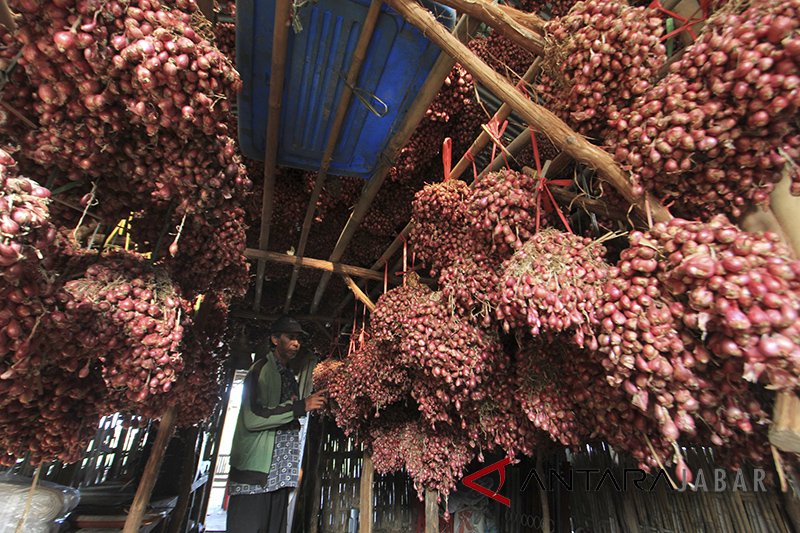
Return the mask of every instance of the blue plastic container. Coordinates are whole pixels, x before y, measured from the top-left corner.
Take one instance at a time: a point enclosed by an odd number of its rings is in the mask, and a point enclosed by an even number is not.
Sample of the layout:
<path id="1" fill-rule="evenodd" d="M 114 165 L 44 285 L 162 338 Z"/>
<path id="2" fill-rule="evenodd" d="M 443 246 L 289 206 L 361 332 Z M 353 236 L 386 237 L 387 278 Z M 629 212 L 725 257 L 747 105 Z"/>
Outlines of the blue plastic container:
<path id="1" fill-rule="evenodd" d="M 362 25 L 369 7 L 369 0 L 319 0 L 305 5 L 299 9 L 301 30 L 298 34 L 290 28 L 281 113 L 278 165 L 310 170 L 318 170 Z M 398 129 L 441 50 L 395 12 L 383 5 L 356 86 L 357 91 L 381 116 L 376 115 L 354 93 L 330 165 L 329 174 L 370 178 L 393 133 Z M 264 160 L 274 20 L 274 1 L 238 0 L 237 5 L 237 67 L 243 79 L 243 88 L 239 96 L 239 140 L 242 151 L 249 159 Z M 455 25 L 456 11 L 436 4 L 427 4 L 441 22 L 450 29 Z"/>

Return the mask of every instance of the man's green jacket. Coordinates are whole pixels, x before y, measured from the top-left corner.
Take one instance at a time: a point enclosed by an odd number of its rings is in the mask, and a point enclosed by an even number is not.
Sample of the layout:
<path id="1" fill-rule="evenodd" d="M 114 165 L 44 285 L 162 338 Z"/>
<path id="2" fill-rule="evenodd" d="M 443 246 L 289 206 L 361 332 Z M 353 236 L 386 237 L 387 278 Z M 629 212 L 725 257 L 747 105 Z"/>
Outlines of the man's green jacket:
<path id="1" fill-rule="evenodd" d="M 279 427 L 305 415 L 305 403 L 303 399 L 291 400 L 280 403 L 281 389 L 281 377 L 274 354 L 270 351 L 266 357 L 258 360 L 251 367 L 245 380 L 242 402 L 233 439 L 230 460 L 231 467 L 241 472 L 267 474 L 271 466 L 276 431 Z"/>

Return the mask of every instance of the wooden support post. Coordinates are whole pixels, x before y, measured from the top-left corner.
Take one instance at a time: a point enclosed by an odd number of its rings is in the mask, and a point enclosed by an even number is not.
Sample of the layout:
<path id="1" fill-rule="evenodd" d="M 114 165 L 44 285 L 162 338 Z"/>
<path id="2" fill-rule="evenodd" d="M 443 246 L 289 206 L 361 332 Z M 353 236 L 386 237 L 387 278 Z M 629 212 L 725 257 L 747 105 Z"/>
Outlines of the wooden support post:
<path id="1" fill-rule="evenodd" d="M 544 38 L 538 33 L 533 31 L 528 27 L 521 24 L 508 12 L 502 9 L 498 5 L 486 0 L 438 0 L 441 4 L 451 7 L 462 13 L 485 23 L 522 48 L 536 55 L 543 55 L 546 45 Z"/>
<path id="2" fill-rule="evenodd" d="M 366 53 L 367 48 L 375 29 L 382 4 L 382 0 L 372 0 L 366 17 L 363 23 L 346 79 L 323 154 L 321 164 L 307 209 L 296 254 L 300 256 L 304 255 L 318 199 L 322 191 L 333 155 L 350 103 L 352 95 L 352 88 L 356 85 Z M 288 313 L 299 274 L 299 267 L 294 267 L 291 277 L 284 307 L 284 313 Z"/>
<path id="3" fill-rule="evenodd" d="M 275 0 L 275 19 L 273 33 L 270 87 L 266 133 L 264 172 L 264 185 L 262 197 L 262 211 L 260 223 L 259 249 L 267 251 L 273 208 L 274 191 L 277 162 L 278 139 L 287 50 L 290 14 L 292 2 L 288 0 Z M 258 260 L 253 310 L 258 312 L 260 307 L 266 263 L 262 260 Z"/>
<path id="4" fill-rule="evenodd" d="M 557 147 L 578 161 L 597 170 L 600 177 L 616 188 L 628 202 L 644 213 L 648 210 L 644 197 L 637 196 L 627 175 L 608 153 L 590 143 L 581 135 L 573 130 L 547 109 L 529 100 L 521 94 L 503 77 L 488 66 L 465 45 L 448 33 L 444 27 L 435 20 L 431 13 L 412 0 L 386 0 L 388 4 L 454 58 L 480 82 L 495 94 L 510 105 L 525 121 L 536 129 L 545 133 Z M 673 218 L 655 197 L 648 195 L 649 208 L 654 221 L 665 221 Z"/>
<path id="5" fill-rule="evenodd" d="M 132 504 L 123 528 L 123 533 L 138 533 L 150 500 L 151 494 L 156 482 L 165 453 L 176 423 L 177 407 L 171 406 L 165 412 L 160 421 L 157 434 L 140 481 Z"/>
<path id="6" fill-rule="evenodd" d="M 184 441 L 182 448 L 183 455 L 180 476 L 180 485 L 179 489 L 178 500 L 170 518 L 168 533 L 179 533 L 185 529 L 186 516 L 191 498 L 191 490 L 196 472 L 197 458 L 197 442 L 200 429 L 196 426 L 180 431 Z"/>
<path id="7" fill-rule="evenodd" d="M 370 455 L 365 450 L 363 458 L 360 480 L 359 505 L 359 533 L 372 533 L 373 527 L 373 494 L 374 466 Z"/>
<path id="8" fill-rule="evenodd" d="M 360 301 L 365 305 L 370 312 L 374 311 L 375 306 L 374 302 L 370 299 L 368 295 L 363 292 L 357 285 L 350 276 L 346 275 L 342 276 L 347 285 L 356 297 Z"/>
<path id="9" fill-rule="evenodd" d="M 425 494 L 425 533 L 439 533 L 439 517 L 438 496 L 437 492 L 431 489 L 426 489 Z"/>
<path id="10" fill-rule="evenodd" d="M 542 511 L 542 533 L 551 533 L 550 522 L 551 524 L 551 518 L 549 504 L 549 491 L 546 491 L 539 489 L 540 502 Z M 536 470 L 541 479 L 545 479 L 546 475 L 543 468 L 543 456 L 541 452 L 537 453 L 536 466 Z"/>
<path id="11" fill-rule="evenodd" d="M 340 260 L 381 187 L 392 165 L 392 160 L 407 142 L 422 119 L 431 103 L 436 96 L 455 63 L 454 59 L 443 51 L 439 56 L 417 96 L 407 113 L 405 122 L 390 140 L 381 157 L 382 161 L 365 187 L 358 202 L 346 224 L 329 259 L 332 263 Z M 441 30 L 458 42 L 469 40 L 473 29 L 477 26 L 465 16 L 461 18 L 451 34 L 440 25 Z M 316 313 L 331 277 L 329 273 L 324 273 L 317 287 L 310 310 L 311 314 Z"/>

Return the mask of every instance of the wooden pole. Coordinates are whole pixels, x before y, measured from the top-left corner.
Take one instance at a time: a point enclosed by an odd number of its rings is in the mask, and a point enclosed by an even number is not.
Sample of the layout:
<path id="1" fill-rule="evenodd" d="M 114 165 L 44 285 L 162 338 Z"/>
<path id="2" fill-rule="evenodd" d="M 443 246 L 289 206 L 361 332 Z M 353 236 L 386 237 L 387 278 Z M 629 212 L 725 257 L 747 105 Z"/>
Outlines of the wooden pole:
<path id="1" fill-rule="evenodd" d="M 275 0 L 275 19 L 273 31 L 270 88 L 266 134 L 264 172 L 264 185 L 262 197 L 262 210 L 260 223 L 259 246 L 260 250 L 267 250 L 268 246 L 272 214 L 277 163 L 278 139 L 287 50 L 290 13 L 292 2 L 288 0 Z M 266 263 L 261 259 L 257 266 L 256 284 L 254 298 L 254 311 L 259 311 L 260 307 Z"/>
<path id="2" fill-rule="evenodd" d="M 504 146 L 504 150 L 498 149 L 494 159 L 478 175 L 479 180 L 489 173 L 498 171 L 512 161 L 514 157 L 520 153 L 525 147 L 531 143 L 530 134 L 529 130 L 526 128 L 506 146 Z"/>
<path id="3" fill-rule="evenodd" d="M 374 466 L 370 455 L 365 450 L 363 458 L 360 480 L 359 505 L 359 533 L 372 533 L 373 527 L 373 494 Z"/>
<path id="4" fill-rule="evenodd" d="M 353 293 L 367 308 L 371 312 L 374 310 L 375 306 L 374 302 L 360 289 L 350 276 L 346 275 L 342 276 L 347 285 Z"/>
<path id="5" fill-rule="evenodd" d="M 329 260 L 335 262 L 340 260 L 381 187 L 392 165 L 392 160 L 407 142 L 424 116 L 430 104 L 436 96 L 455 63 L 455 60 L 443 51 L 437 59 L 420 91 L 408 111 L 404 123 L 392 137 L 382 155 L 382 161 L 365 187 L 358 202 L 340 235 Z M 458 42 L 468 41 L 472 32 L 477 25 L 464 15 L 454 29 L 452 38 Z M 331 275 L 325 272 L 318 285 L 310 309 L 311 314 L 316 313 L 330 279 Z M 440 26 L 445 33 L 450 34 L 447 30 Z"/>
<path id="6" fill-rule="evenodd" d="M 495 94 L 510 105 L 527 123 L 545 134 L 560 149 L 578 161 L 597 170 L 600 177 L 616 188 L 628 202 L 644 213 L 648 210 L 644 197 L 637 196 L 627 175 L 607 152 L 589 143 L 584 137 L 573 130 L 547 109 L 525 98 L 503 77 L 488 66 L 465 45 L 449 34 L 444 27 L 435 20 L 431 13 L 412 0 L 386 0 L 386 2 L 411 23 L 423 31 L 425 35 L 453 57 L 479 81 Z M 667 210 L 653 196 L 649 194 L 649 208 L 654 221 L 666 221 L 672 218 Z"/>
<path id="7" fill-rule="evenodd" d="M 294 265 L 322 270 L 329 272 L 379 281 L 384 279 L 383 273 L 378 272 L 363 267 L 359 267 L 318 259 L 299 257 L 278 252 L 266 251 L 249 248 L 245 252 L 245 256 L 250 259 L 256 259 Z M 403 280 L 394 276 L 389 276 L 389 281 L 395 284 L 401 284 Z M 422 283 L 433 283 L 432 279 L 422 279 Z"/>
<path id="8" fill-rule="evenodd" d="M 123 528 L 122 533 L 138 533 L 150 500 L 151 494 L 156 482 L 165 453 L 176 423 L 177 407 L 172 405 L 165 412 L 161 419 L 156 438 L 149 456 L 132 504 Z"/>
<path id="9" fill-rule="evenodd" d="M 197 442 L 200 429 L 196 426 L 179 431 L 184 441 L 182 448 L 183 455 L 180 476 L 180 484 L 177 504 L 172 512 L 169 524 L 168 533 L 179 533 L 185 529 L 184 526 L 191 496 L 191 490 L 196 472 L 197 458 Z"/>
<path id="10" fill-rule="evenodd" d="M 544 38 L 538 33 L 521 24 L 506 11 L 502 9 L 496 4 L 483 0 L 438 0 L 441 4 L 451 7 L 462 13 L 485 23 L 522 48 L 536 55 L 543 55 L 546 45 Z"/>
<path id="11" fill-rule="evenodd" d="M 426 489 L 425 494 L 425 533 L 439 533 L 439 521 L 438 496 L 437 492 L 430 489 Z"/>
<path id="12" fill-rule="evenodd" d="M 375 29 L 382 4 L 382 0 L 372 0 L 365 20 L 362 26 L 340 99 L 323 154 L 321 164 L 307 208 L 296 253 L 299 257 L 304 255 L 319 196 L 322 191 L 333 155 L 350 103 L 352 95 L 352 88 L 357 82 L 366 53 L 367 48 Z M 284 313 L 288 313 L 299 274 L 299 267 L 294 267 L 290 281 L 284 307 Z"/>
<path id="13" fill-rule="evenodd" d="M 542 511 L 542 533 L 551 533 L 550 523 L 551 519 L 548 497 L 548 492 L 543 490 L 539 489 L 540 502 Z M 546 479 L 546 475 L 543 468 L 543 457 L 542 453 L 537 453 L 536 466 L 537 473 L 540 477 L 540 479 Z"/>
<path id="14" fill-rule="evenodd" d="M 372 266 L 371 270 L 379 270 L 394 254 L 406 240 L 415 225 L 415 221 L 411 219 Z M 474 156 L 479 154 L 492 138 L 484 129 L 468 150 Z M 526 129 L 505 148 L 511 155 L 516 155 L 527 143 Z M 483 176 L 488 172 L 501 168 L 505 162 L 502 152 L 480 172 L 479 177 Z M 451 173 L 450 179 L 458 179 L 470 163 L 465 155 L 459 161 Z M 493 116 L 500 121 L 504 120 L 511 114 L 511 107 L 504 103 Z M 539 69 L 539 60 L 537 59 L 529 68 L 523 76 L 523 81 L 529 81 Z M 337 317 L 349 302 L 349 294 L 334 312 Z"/>
<path id="15" fill-rule="evenodd" d="M 467 150 L 464 155 L 453 168 L 450 175 L 450 179 L 456 179 L 460 177 L 466 169 L 470 166 L 471 162 L 466 154 L 471 154 L 473 158 L 478 156 L 483 149 L 490 143 L 492 137 L 483 129 Z M 523 75 L 521 79 L 522 83 L 530 83 L 541 69 L 541 59 L 537 58 Z M 501 123 L 506 120 L 513 110 L 509 104 L 503 103 L 491 119 Z"/>

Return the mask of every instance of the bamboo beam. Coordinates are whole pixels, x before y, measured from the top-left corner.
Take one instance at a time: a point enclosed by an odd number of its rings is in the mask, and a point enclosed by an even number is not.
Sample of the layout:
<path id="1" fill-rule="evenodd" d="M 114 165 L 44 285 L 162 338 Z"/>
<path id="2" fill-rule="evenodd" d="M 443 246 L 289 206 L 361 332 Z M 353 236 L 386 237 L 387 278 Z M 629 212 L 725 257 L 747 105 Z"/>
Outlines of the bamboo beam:
<path id="1" fill-rule="evenodd" d="M 392 161 L 401 148 L 406 144 L 446 79 L 455 63 L 455 59 L 442 51 L 430 72 L 417 97 L 407 113 L 404 123 L 390 141 L 381 158 L 381 162 L 372 178 L 367 183 L 358 202 L 346 224 L 329 259 L 332 263 L 340 260 L 383 183 L 392 165 Z M 440 26 L 441 30 L 458 42 L 467 41 L 476 25 L 463 15 L 454 29 L 452 35 Z M 330 273 L 324 273 L 319 283 L 310 308 L 311 315 L 316 313 L 331 277 Z"/>
<path id="2" fill-rule="evenodd" d="M 359 533 L 372 533 L 373 529 L 373 494 L 374 466 L 370 455 L 365 451 L 364 453 L 360 478 L 359 505 Z"/>
<path id="3" fill-rule="evenodd" d="M 483 130 L 467 150 L 464 156 L 460 159 L 452 170 L 450 175 L 450 179 L 458 179 L 470 165 L 472 161 L 467 156 L 468 153 L 475 157 L 490 143 L 491 137 L 487 131 Z M 535 77 L 541 69 L 541 58 L 537 58 L 529 67 L 523 75 L 521 79 L 521 83 L 530 83 Z M 492 120 L 502 123 L 510 116 L 512 109 L 509 104 L 503 103 L 494 115 Z"/>
<path id="4" fill-rule="evenodd" d="M 290 12 L 292 4 L 290 0 L 276 0 L 275 7 L 275 19 L 273 31 L 270 89 L 268 105 L 268 117 L 266 131 L 264 182 L 259 240 L 259 248 L 267 251 L 269 240 L 269 234 L 273 209 L 275 178 L 277 163 L 278 138 L 285 71 L 285 67 L 289 29 L 287 24 L 291 17 Z M 257 312 L 260 307 L 266 263 L 261 259 L 257 265 L 256 283 L 253 309 Z"/>
<path id="5" fill-rule="evenodd" d="M 346 275 L 342 275 L 343 279 L 352 292 L 367 308 L 371 312 L 374 310 L 375 306 L 374 302 L 370 299 L 368 295 L 363 292 L 357 285 L 350 276 Z"/>
<path id="6" fill-rule="evenodd" d="M 172 435 L 175 426 L 177 410 L 176 406 L 171 406 L 165 412 L 161 419 L 156 437 L 139 484 L 132 504 L 124 525 L 122 533 L 138 533 L 150 500 L 151 494 L 156 482 L 168 443 Z"/>
<path id="7" fill-rule="evenodd" d="M 647 200 L 634 194 L 632 185 L 628 177 L 610 155 L 602 149 L 591 144 L 581 135 L 570 128 L 550 111 L 524 97 L 504 78 L 488 66 L 467 47 L 448 33 L 434 18 L 431 13 L 412 0 L 386 0 L 388 4 L 453 57 L 479 81 L 495 94 L 506 102 L 530 125 L 546 134 L 557 147 L 578 161 L 598 171 L 599 176 L 617 189 L 627 201 L 643 212 L 651 211 L 654 221 L 665 221 L 671 218 L 668 212 L 652 195 L 648 195 Z"/>
<path id="8" fill-rule="evenodd" d="M 365 58 L 367 47 L 373 35 L 382 4 L 382 0 L 372 0 L 365 20 L 362 26 L 346 79 L 323 154 L 320 167 L 306 212 L 299 243 L 296 252 L 299 257 L 304 255 L 318 200 L 324 186 L 335 148 L 351 101 L 352 93 L 351 87 L 355 86 Z M 296 285 L 299 273 L 299 267 L 294 267 L 291 277 L 284 307 L 284 313 L 288 312 Z"/>
<path id="9" fill-rule="evenodd" d="M 293 265 L 300 267 L 314 268 L 328 272 L 358 277 L 373 280 L 382 281 L 384 278 L 383 274 L 367 268 L 354 266 L 318 259 L 299 257 L 278 252 L 266 251 L 250 248 L 245 250 L 245 257 L 251 259 L 255 259 Z M 389 281 L 395 284 L 402 283 L 402 279 L 395 276 L 389 275 Z M 431 282 L 432 280 L 423 280 L 423 282 Z"/>
<path id="10" fill-rule="evenodd" d="M 442 4 L 454 8 L 459 12 L 485 23 L 522 48 L 536 55 L 543 55 L 546 45 L 544 38 L 540 34 L 521 24 L 507 12 L 495 4 L 484 0 L 438 0 Z"/>

